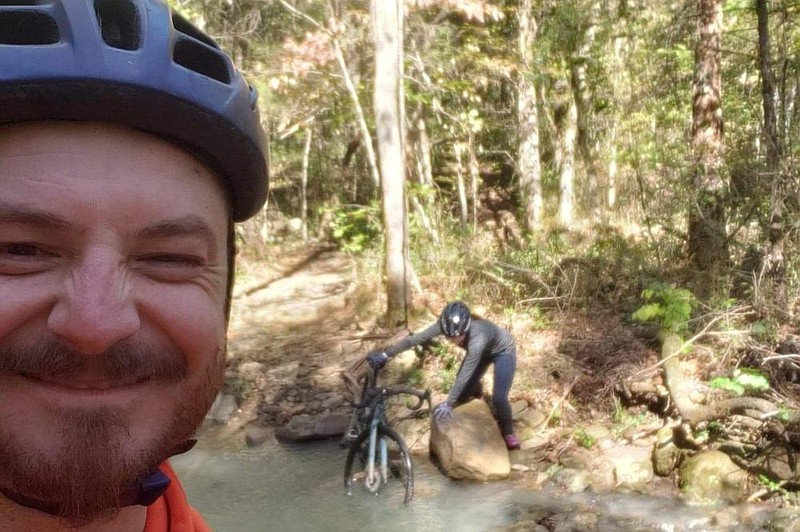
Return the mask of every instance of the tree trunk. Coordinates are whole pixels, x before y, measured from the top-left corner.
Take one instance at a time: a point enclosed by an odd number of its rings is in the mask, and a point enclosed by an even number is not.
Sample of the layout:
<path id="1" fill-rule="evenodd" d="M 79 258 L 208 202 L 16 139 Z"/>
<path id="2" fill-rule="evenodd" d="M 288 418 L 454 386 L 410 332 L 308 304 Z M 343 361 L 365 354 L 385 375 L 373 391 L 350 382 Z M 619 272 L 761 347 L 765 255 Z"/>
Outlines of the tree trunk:
<path id="1" fill-rule="evenodd" d="M 526 228 L 531 231 L 538 229 L 542 221 L 543 207 L 541 184 L 541 171 L 537 99 L 532 66 L 533 47 L 538 27 L 532 12 L 532 0 L 522 0 L 518 10 L 519 33 L 518 38 L 518 50 L 520 61 L 520 71 L 517 83 L 517 110 L 518 126 L 517 173 L 519 177 L 520 199 L 524 209 Z"/>
<path id="2" fill-rule="evenodd" d="M 480 180 L 479 165 L 475 143 L 474 132 L 470 129 L 468 136 L 468 156 L 472 198 L 472 212 L 473 234 L 477 232 L 478 211 L 479 203 L 478 193 Z"/>
<path id="3" fill-rule="evenodd" d="M 343 81 L 354 108 L 358 125 L 367 156 L 374 184 L 377 190 L 380 183 L 380 174 L 369 130 L 357 90 L 351 76 L 338 38 L 336 33 L 310 16 L 300 11 L 294 6 L 283 0 L 279 0 L 280 4 L 289 11 L 309 22 L 318 29 L 326 33 L 330 38 L 333 51 L 342 76 Z M 336 20 L 336 12 L 331 6 L 329 23 L 330 27 L 338 27 L 339 23 Z"/>
<path id="4" fill-rule="evenodd" d="M 464 144 L 461 142 L 456 142 L 453 147 L 456 161 L 456 171 L 457 187 L 459 200 L 461 225 L 462 231 L 466 232 L 468 221 L 468 208 L 466 190 L 464 175 L 463 158 Z"/>
<path id="5" fill-rule="evenodd" d="M 599 188 L 598 177 L 595 162 L 595 150 L 593 146 L 593 139 L 594 135 L 591 129 L 592 99 L 591 89 L 587 76 L 588 66 L 592 60 L 591 54 L 598 28 L 598 21 L 600 6 L 598 0 L 591 0 L 586 18 L 585 29 L 580 39 L 573 62 L 571 79 L 575 96 L 577 115 L 576 121 L 577 127 L 576 145 L 582 158 L 585 175 L 585 193 L 580 196 L 585 199 L 584 203 L 597 218 L 602 210 L 602 195 L 597 193 Z"/>
<path id="6" fill-rule="evenodd" d="M 413 157 L 416 163 L 416 173 L 418 181 L 424 191 L 422 195 L 412 196 L 411 202 L 425 230 L 436 244 L 440 242 L 438 232 L 427 212 L 434 204 L 429 194 L 429 187 L 433 187 L 433 176 L 430 141 L 425 122 L 422 116 L 422 105 L 417 107 L 413 121 L 415 127 L 412 131 L 412 148 L 407 155 Z"/>
<path id="7" fill-rule="evenodd" d="M 371 136 L 369 130 L 356 88 L 349 73 L 343 52 L 337 38 L 332 37 L 332 41 L 335 55 L 341 71 L 346 88 L 353 104 L 359 128 L 367 155 L 368 162 L 370 167 L 374 184 L 377 189 L 380 185 L 380 173 L 378 169 L 377 159 L 373 148 Z"/>
<path id="8" fill-rule="evenodd" d="M 376 121 L 376 129 L 380 159 L 382 200 L 385 235 L 385 256 L 387 304 L 387 324 L 392 327 L 406 324 L 408 320 L 409 289 L 407 263 L 407 213 L 405 191 L 405 158 L 402 129 L 402 33 L 402 9 L 398 0 L 373 0 L 372 15 L 375 45 L 375 69 L 374 106 Z"/>
<path id="9" fill-rule="evenodd" d="M 308 199 L 307 194 L 308 174 L 309 162 L 313 133 L 310 127 L 306 130 L 305 143 L 302 162 L 301 183 L 301 209 L 302 231 L 302 237 L 304 241 L 308 241 Z"/>
<path id="10" fill-rule="evenodd" d="M 561 227 L 568 228 L 572 225 L 574 216 L 574 202 L 575 156 L 577 136 L 577 109 L 574 98 L 568 93 L 564 102 L 565 107 L 562 111 L 562 119 L 560 123 L 558 144 L 557 149 L 560 153 L 559 178 L 558 222 Z"/>
<path id="11" fill-rule="evenodd" d="M 763 130 L 766 147 L 767 174 L 771 180 L 769 243 L 767 258 L 768 272 L 772 282 L 772 302 L 780 313 L 787 312 L 786 279 L 786 270 L 784 248 L 785 231 L 783 218 L 785 190 L 784 175 L 782 170 L 783 148 L 777 129 L 777 118 L 775 106 L 776 97 L 773 78 L 768 17 L 767 0 L 756 0 L 756 7 L 758 22 L 758 44 L 762 91 L 762 102 L 764 119 Z"/>
<path id="12" fill-rule="evenodd" d="M 722 174 L 723 150 L 723 129 L 721 99 L 721 75 L 722 0 L 697 0 L 697 18 L 692 110 L 693 110 L 692 138 L 693 156 L 693 182 L 696 193 L 695 205 L 690 209 L 688 233 L 689 252 L 697 272 L 694 289 L 699 298 L 706 299 L 717 291 L 719 279 L 728 263 L 727 236 L 725 224 L 725 200 L 726 182 Z"/>

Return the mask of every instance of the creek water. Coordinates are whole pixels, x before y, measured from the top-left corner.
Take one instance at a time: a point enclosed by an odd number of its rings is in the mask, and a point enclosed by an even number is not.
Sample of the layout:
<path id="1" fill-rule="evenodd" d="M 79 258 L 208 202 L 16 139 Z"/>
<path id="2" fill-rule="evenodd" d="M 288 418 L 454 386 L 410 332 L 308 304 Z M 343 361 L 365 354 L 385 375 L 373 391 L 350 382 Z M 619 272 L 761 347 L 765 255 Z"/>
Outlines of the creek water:
<path id="1" fill-rule="evenodd" d="M 223 450 L 200 447 L 186 454 L 173 458 L 172 463 L 179 474 L 192 504 L 202 513 L 216 532 L 313 531 L 429 531 L 483 532 L 506 529 L 520 520 L 535 521 L 544 516 L 554 516 L 549 522 L 562 522 L 565 527 L 557 530 L 643 531 L 647 530 L 684 531 L 694 530 L 723 531 L 753 530 L 753 523 L 743 523 L 733 508 L 721 522 L 719 510 L 686 505 L 676 500 L 630 494 L 594 495 L 586 493 L 566 495 L 551 488 L 536 491 L 516 488 L 512 482 L 477 483 L 453 481 L 440 474 L 425 456 L 415 456 L 415 497 L 410 505 L 404 507 L 400 496 L 389 498 L 356 491 L 350 497 L 344 493 L 342 474 L 346 452 L 335 442 L 284 445 L 274 441 L 256 449 Z"/>

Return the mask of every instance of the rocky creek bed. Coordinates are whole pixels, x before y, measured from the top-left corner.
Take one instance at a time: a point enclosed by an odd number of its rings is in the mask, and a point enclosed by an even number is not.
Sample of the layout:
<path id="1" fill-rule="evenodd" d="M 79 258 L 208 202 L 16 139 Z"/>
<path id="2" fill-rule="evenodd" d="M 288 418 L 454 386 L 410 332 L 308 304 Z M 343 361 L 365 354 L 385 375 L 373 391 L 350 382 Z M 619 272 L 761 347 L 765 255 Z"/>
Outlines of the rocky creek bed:
<path id="1" fill-rule="evenodd" d="M 508 474 L 498 478 L 522 490 L 555 489 L 585 502 L 568 505 L 562 510 L 520 505 L 514 530 L 605 530 L 599 509 L 591 505 L 591 494 L 627 494 L 661 497 L 665 500 L 708 505 L 698 530 L 800 530 L 800 522 L 790 494 L 759 503 L 768 490 L 721 451 L 689 449 L 676 436 L 676 424 L 644 405 L 625 406 L 614 384 L 627 375 L 645 373 L 658 382 L 658 346 L 651 332 L 625 324 L 619 316 L 595 308 L 560 314 L 558 323 L 546 328 L 523 315 L 505 320 L 518 342 L 518 370 L 512 392 L 516 431 L 522 441 L 522 449 L 506 455 L 498 440 L 494 452 L 508 456 Z M 208 426 L 215 438 L 253 447 L 273 438 L 298 442 L 340 437 L 349 422 L 348 389 L 343 374 L 358 374 L 358 363 L 369 349 L 385 344 L 398 331 L 379 332 L 375 318 L 360 315 L 363 293 L 353 261 L 327 246 L 308 245 L 282 249 L 271 263 L 247 262 L 237 285 L 229 339 L 229 361 L 226 386 L 209 415 Z M 412 352 L 393 361 L 387 380 L 406 380 L 427 372 L 433 383 L 441 362 Z M 427 455 L 431 446 L 430 420 L 426 417 L 402 421 L 400 430 L 416 455 Z M 777 451 L 771 459 L 793 483 L 796 479 L 792 453 Z M 462 478 L 488 479 L 479 459 Z M 434 297 L 414 303 L 429 307 L 432 317 L 443 302 Z M 488 407 L 483 414 L 487 424 L 492 422 Z"/>

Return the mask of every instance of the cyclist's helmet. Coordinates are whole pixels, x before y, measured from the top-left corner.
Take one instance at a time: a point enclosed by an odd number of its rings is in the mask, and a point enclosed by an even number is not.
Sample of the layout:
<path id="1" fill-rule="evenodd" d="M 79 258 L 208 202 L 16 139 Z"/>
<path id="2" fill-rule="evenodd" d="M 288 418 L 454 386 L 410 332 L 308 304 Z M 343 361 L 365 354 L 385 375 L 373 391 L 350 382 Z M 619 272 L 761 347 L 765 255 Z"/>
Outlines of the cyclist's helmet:
<path id="1" fill-rule="evenodd" d="M 0 124 L 40 120 L 67 120 L 112 122 L 143 130 L 177 143 L 203 160 L 220 175 L 229 196 L 234 221 L 241 221 L 256 213 L 263 205 L 267 194 L 268 166 L 266 138 L 260 123 L 256 102 L 257 94 L 214 40 L 171 9 L 165 0 L 21 0 L 0 2 Z"/>
<path id="2" fill-rule="evenodd" d="M 441 314 L 439 320 L 442 331 L 447 337 L 455 337 L 468 333 L 471 322 L 471 317 L 469 309 L 462 301 L 455 301 L 447 304 Z"/>

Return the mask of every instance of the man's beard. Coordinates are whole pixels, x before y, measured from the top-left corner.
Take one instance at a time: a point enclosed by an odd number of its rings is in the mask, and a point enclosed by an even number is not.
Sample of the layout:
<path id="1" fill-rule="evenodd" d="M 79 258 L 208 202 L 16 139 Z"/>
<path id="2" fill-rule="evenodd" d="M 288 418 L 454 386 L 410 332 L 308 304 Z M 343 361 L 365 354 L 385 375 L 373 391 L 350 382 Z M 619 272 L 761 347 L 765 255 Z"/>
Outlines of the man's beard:
<path id="1" fill-rule="evenodd" d="M 59 409 L 49 414 L 58 421 L 50 437 L 59 443 L 55 451 L 45 456 L 31 451 L 15 434 L 12 426 L 0 426 L 0 489 L 13 499 L 17 496 L 61 517 L 72 526 L 79 527 L 95 520 L 112 518 L 125 503 L 126 492 L 141 478 L 150 473 L 192 435 L 203 419 L 221 383 L 224 360 L 223 350 L 218 348 L 216 364 L 209 364 L 206 373 L 193 389 L 187 388 L 176 404 L 163 405 L 174 413 L 171 419 L 138 449 L 128 449 L 130 441 L 140 441 L 131 432 L 129 416 L 119 408 L 105 406 L 89 409 Z M 14 373 L 36 378 L 66 378 L 80 375 L 88 365 L 108 379 L 154 380 L 164 384 L 182 385 L 187 375 L 186 359 L 178 350 L 158 351 L 140 343 L 123 342 L 101 355 L 86 356 L 72 351 L 55 341 L 45 340 L 30 346 L 0 347 L 0 373 Z"/>

